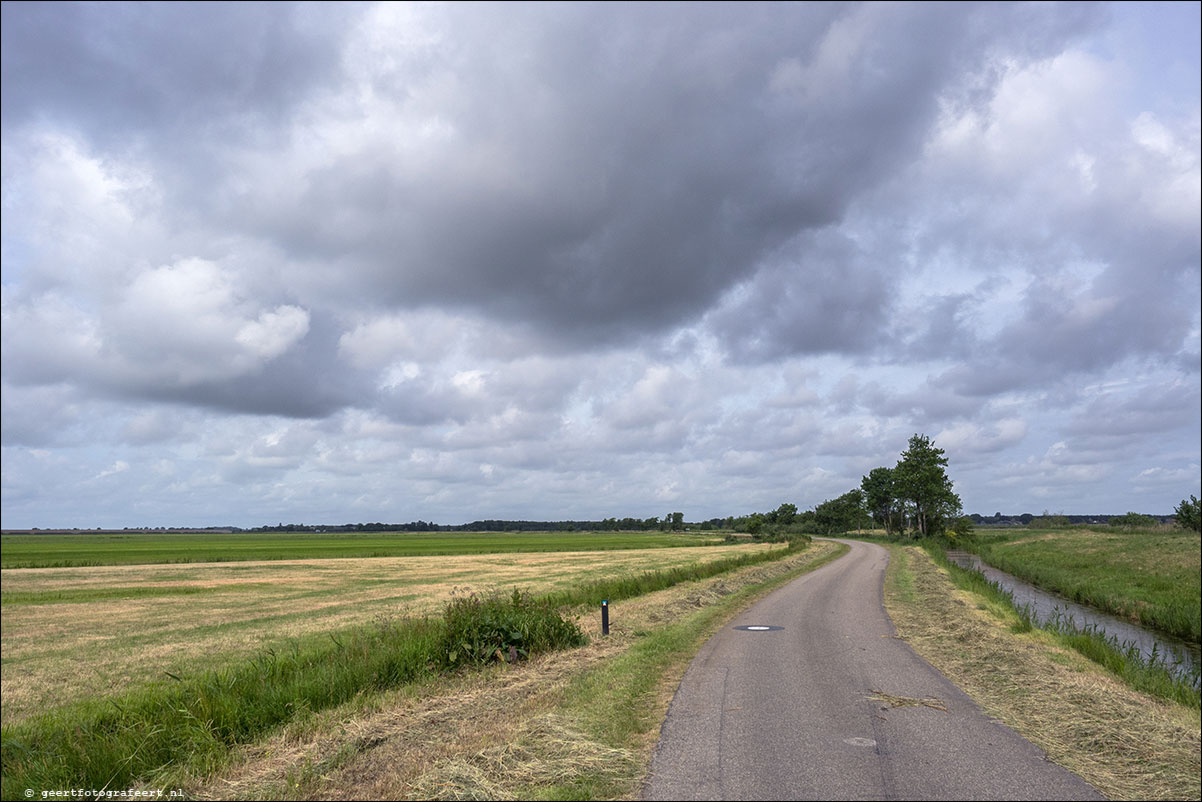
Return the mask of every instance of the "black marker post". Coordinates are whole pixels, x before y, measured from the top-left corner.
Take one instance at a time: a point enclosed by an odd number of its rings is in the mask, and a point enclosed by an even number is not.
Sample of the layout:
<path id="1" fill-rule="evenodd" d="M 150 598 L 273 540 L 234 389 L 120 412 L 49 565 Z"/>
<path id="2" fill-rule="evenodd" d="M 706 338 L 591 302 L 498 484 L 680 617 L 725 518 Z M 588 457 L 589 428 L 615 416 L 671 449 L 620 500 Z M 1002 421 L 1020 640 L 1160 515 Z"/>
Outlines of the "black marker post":
<path id="1" fill-rule="evenodd" d="M 609 616 L 608 601 L 604 599 L 601 603 L 601 611 L 602 633 L 604 635 L 609 635 Z"/>

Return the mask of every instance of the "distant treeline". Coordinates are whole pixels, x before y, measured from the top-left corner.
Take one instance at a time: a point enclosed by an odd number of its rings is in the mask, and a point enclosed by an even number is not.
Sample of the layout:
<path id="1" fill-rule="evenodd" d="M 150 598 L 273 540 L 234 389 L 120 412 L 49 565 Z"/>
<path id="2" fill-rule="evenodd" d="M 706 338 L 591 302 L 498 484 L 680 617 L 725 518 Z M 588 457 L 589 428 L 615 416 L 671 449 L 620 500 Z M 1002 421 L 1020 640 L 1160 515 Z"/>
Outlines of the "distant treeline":
<path id="1" fill-rule="evenodd" d="M 755 516 L 731 516 L 695 522 L 685 522 L 681 513 L 672 513 L 666 516 L 642 519 L 630 517 L 618 519 L 541 521 L 486 519 L 458 525 L 439 524 L 420 520 L 404 523 L 369 522 L 334 525 L 293 523 L 244 528 L 233 526 L 191 527 L 163 527 L 72 529 L 3 529 L 3 534 L 65 534 L 76 533 L 117 534 L 155 532 L 183 534 L 288 533 L 429 532 L 539 532 L 572 531 L 745 531 L 755 528 Z M 1058 526 L 1121 523 L 1134 513 L 1122 515 L 1098 514 L 1091 515 L 1035 514 L 1005 515 L 999 512 L 991 516 L 972 514 L 968 516 L 975 525 L 987 527 Z M 1140 516 L 1165 525 L 1174 521 L 1174 515 Z M 759 516 L 770 522 L 778 511 Z M 796 506 L 784 504 L 796 513 Z"/>
<path id="2" fill-rule="evenodd" d="M 422 520 L 405 523 L 384 523 L 378 522 L 335 525 L 281 524 L 242 530 L 250 532 L 512 532 L 577 531 L 679 531 L 684 529 L 706 531 L 730 529 L 736 518 L 716 518 L 700 522 L 684 522 L 681 513 L 673 513 L 663 518 L 655 517 L 641 519 L 629 517 L 620 519 L 539 521 L 486 519 L 458 525 L 439 524 Z"/>
<path id="3" fill-rule="evenodd" d="M 754 528 L 754 516 L 731 516 L 695 522 L 683 522 L 681 513 L 673 513 L 667 516 L 642 519 L 629 517 L 618 519 L 541 521 L 486 519 L 458 525 L 439 524 L 420 520 L 407 523 L 361 523 L 334 525 L 281 524 L 234 531 L 261 532 L 524 532 L 559 531 L 747 531 Z M 1050 515 L 1046 512 L 1041 515 L 1026 513 L 1015 515 L 996 513 L 992 516 L 968 515 L 977 526 L 1052 526 L 1106 524 L 1133 514 L 1119 515 L 1098 514 L 1092 515 Z M 1159 523 L 1172 523 L 1173 515 L 1147 516 Z M 765 515 L 769 519 L 780 510 Z"/>

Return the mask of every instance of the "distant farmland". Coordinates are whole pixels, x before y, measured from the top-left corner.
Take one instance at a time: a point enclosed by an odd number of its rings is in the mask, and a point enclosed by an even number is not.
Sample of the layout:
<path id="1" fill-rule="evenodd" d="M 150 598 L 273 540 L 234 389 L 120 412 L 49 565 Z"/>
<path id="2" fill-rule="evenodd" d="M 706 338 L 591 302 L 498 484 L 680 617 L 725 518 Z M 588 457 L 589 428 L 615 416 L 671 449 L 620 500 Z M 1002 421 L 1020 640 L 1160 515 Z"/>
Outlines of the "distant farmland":
<path id="1" fill-rule="evenodd" d="M 182 563 L 484 554 L 536 552 L 597 551 L 702 546 L 720 543 L 722 538 L 711 533 L 613 532 L 497 532 L 287 533 L 186 533 L 164 532 L 94 533 L 81 532 L 65 534 L 5 534 L 0 539 L 0 568 L 27 568 Z"/>
<path id="2" fill-rule="evenodd" d="M 528 535 L 441 535 L 397 536 L 393 545 L 447 551 L 458 544 L 460 554 L 350 559 L 283 559 L 280 545 L 271 555 L 281 559 L 231 561 L 229 551 L 213 551 L 225 561 L 207 564 L 124 564 L 28 569 L 5 568 L 0 574 L 4 626 L 2 671 L 3 721 L 7 724 L 33 712 L 167 678 L 169 673 L 186 677 L 271 648 L 286 649 L 292 642 L 315 638 L 322 641 L 343 630 L 383 620 L 431 615 L 454 594 L 516 587 L 535 593 L 562 591 L 593 579 L 621 577 L 781 549 L 782 545 L 756 544 L 620 549 L 613 545 L 625 538 L 646 546 L 656 543 L 705 543 L 703 539 L 658 534 L 642 535 L 571 533 Z M 343 546 L 333 552 L 345 557 L 364 550 L 363 542 L 388 538 L 273 537 L 268 542 L 290 543 L 294 554 L 322 547 L 321 538 Z M 491 542 L 492 554 L 463 554 L 465 548 L 484 549 Z M 180 547 L 178 559 L 201 559 Z M 103 554 L 111 559 L 119 546 L 111 542 Z M 546 543 L 543 552 L 534 552 L 531 543 Z M 586 549 L 596 539 L 602 550 Z M 163 538 L 147 535 L 150 546 Z"/>

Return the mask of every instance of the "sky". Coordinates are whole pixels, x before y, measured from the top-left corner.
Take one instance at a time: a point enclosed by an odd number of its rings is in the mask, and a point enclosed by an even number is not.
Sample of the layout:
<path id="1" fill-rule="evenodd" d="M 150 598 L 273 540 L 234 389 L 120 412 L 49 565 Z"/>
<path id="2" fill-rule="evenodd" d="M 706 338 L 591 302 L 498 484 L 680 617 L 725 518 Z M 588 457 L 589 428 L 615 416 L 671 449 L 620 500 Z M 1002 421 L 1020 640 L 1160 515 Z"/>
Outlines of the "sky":
<path id="1" fill-rule="evenodd" d="M 703 4 L 2 3 L 2 515 L 4 528 L 193 526 L 662 516 L 678 510 L 694 521 L 796 504 L 803 510 L 853 489 L 873 467 L 894 465 L 916 432 L 944 450 L 966 513 L 1164 514 L 1200 488 L 1200 71 L 1200 3 Z"/>

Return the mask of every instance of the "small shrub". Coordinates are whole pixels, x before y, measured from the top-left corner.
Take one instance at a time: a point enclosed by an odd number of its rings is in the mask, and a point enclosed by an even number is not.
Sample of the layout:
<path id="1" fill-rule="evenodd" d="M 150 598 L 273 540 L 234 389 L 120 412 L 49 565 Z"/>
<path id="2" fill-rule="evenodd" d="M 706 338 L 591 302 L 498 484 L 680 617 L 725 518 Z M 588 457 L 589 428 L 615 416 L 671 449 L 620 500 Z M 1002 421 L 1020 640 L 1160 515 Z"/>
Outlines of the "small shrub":
<path id="1" fill-rule="evenodd" d="M 971 537 L 976 529 L 973 520 L 970 516 L 960 516 L 951 525 L 948 532 L 949 539 L 953 541 Z"/>
<path id="2" fill-rule="evenodd" d="M 438 658 L 447 667 L 487 663 L 494 660 L 506 661 L 511 648 L 520 659 L 541 652 L 584 645 L 588 640 L 574 620 L 564 619 L 549 600 L 534 598 L 515 589 L 511 596 L 473 594 L 452 599 L 443 610 L 444 631 L 438 649 Z"/>
<path id="3" fill-rule="evenodd" d="M 1176 523 L 1183 528 L 1197 532 L 1202 531 L 1202 504 L 1197 497 L 1191 495 L 1189 500 L 1183 500 L 1174 510 Z"/>

